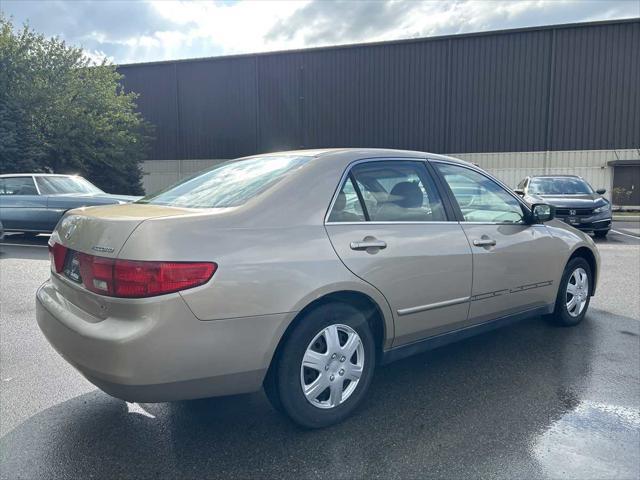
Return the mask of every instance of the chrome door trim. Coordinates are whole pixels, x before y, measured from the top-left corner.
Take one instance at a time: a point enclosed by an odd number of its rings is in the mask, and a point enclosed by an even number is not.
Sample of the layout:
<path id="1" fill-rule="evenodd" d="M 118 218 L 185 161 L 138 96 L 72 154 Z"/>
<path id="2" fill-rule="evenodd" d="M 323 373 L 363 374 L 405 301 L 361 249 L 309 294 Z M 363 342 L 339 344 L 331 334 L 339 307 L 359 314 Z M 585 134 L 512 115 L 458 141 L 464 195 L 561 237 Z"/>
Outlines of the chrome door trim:
<path id="1" fill-rule="evenodd" d="M 36 176 L 35 175 L 31 175 L 31 177 L 37 192 L 38 192 L 38 196 L 41 196 L 42 194 L 39 188 L 38 184 L 36 180 Z"/>
<path id="2" fill-rule="evenodd" d="M 454 221 L 354 221 L 348 222 L 327 222 L 324 224 L 328 226 L 335 225 L 390 225 L 409 225 L 416 224 L 445 225 L 443 224 L 450 225 L 459 223 Z"/>
<path id="3" fill-rule="evenodd" d="M 544 227 L 544 224 L 529 224 L 521 222 L 487 222 L 465 221 L 460 221 L 459 224 L 464 225 L 497 225 L 499 226 L 504 225 L 513 226 L 536 227 Z"/>
<path id="4" fill-rule="evenodd" d="M 464 297 L 443 301 L 434 303 L 426 305 L 411 307 L 397 310 L 397 314 L 401 316 L 435 309 L 454 305 L 464 303 L 469 301 L 471 297 L 467 296 L 468 297 Z"/>
<path id="5" fill-rule="evenodd" d="M 333 221 L 324 223 L 328 226 L 343 225 L 364 225 L 362 224 L 371 225 L 415 225 L 425 224 L 432 225 L 451 225 L 455 224 L 466 225 L 508 225 L 515 226 L 538 227 L 545 227 L 545 224 L 532 224 L 508 222 L 474 222 L 450 220 L 452 221 L 360 221 L 338 222 Z"/>

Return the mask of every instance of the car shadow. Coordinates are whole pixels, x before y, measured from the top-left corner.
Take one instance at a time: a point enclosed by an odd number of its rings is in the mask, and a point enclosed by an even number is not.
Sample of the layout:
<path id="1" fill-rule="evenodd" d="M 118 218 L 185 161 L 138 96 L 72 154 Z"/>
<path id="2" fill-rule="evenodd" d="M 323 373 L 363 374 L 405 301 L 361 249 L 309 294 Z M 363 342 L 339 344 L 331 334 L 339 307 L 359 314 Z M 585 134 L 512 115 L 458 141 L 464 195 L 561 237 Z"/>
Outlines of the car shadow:
<path id="1" fill-rule="evenodd" d="M 352 418 L 337 426 L 317 431 L 301 430 L 271 408 L 263 393 L 222 398 L 159 404 L 132 404 L 112 398 L 97 390 L 56 405 L 30 418 L 0 439 L 1 478 L 110 478 L 295 477 L 378 478 L 495 476 L 505 478 L 522 476 L 537 477 L 545 475 L 533 445 L 554 423 L 586 401 L 586 393 L 595 381 L 606 383 L 608 378 L 593 378 L 594 356 L 605 347 L 602 342 L 637 342 L 638 323 L 621 317 L 616 320 L 629 335 L 603 329 L 600 323 L 588 320 L 577 328 L 555 328 L 538 318 L 379 368 L 367 401 Z"/>

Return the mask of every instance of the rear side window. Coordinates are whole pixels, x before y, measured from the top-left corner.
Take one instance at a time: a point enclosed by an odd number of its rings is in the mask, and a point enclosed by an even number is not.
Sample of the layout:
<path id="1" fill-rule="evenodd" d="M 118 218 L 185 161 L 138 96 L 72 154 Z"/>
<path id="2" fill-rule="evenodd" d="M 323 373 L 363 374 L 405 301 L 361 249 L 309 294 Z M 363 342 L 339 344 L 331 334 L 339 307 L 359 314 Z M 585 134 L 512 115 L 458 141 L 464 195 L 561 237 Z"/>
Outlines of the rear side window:
<path id="1" fill-rule="evenodd" d="M 349 197 L 348 190 L 354 190 L 353 203 L 358 205 L 366 220 L 386 222 L 413 222 L 446 221 L 446 217 L 439 194 L 423 163 L 410 161 L 377 161 L 358 164 L 352 169 L 349 177 L 334 204 L 329 221 L 342 222 L 347 221 L 344 216 L 349 214 L 344 201 L 339 198 L 344 195 L 345 200 Z M 356 193 L 357 188 L 364 203 L 363 206 Z M 350 207 L 352 211 L 356 212 L 355 207 Z"/>
<path id="2" fill-rule="evenodd" d="M 38 192 L 31 177 L 15 177 L 13 178 L 8 178 L 0 179 L 0 195 L 38 195 Z"/>
<path id="3" fill-rule="evenodd" d="M 284 155 L 275 156 L 256 157 L 242 160 L 223 163 L 203 173 L 156 193 L 140 199 L 137 203 L 157 204 L 191 208 L 208 208 L 240 206 L 252 198 L 269 189 L 284 177 L 303 165 L 312 157 Z"/>
<path id="4" fill-rule="evenodd" d="M 352 222 L 365 221 L 365 217 L 363 208 L 356 192 L 351 178 L 348 178 L 338 195 L 335 202 L 329 218 L 329 222 Z"/>

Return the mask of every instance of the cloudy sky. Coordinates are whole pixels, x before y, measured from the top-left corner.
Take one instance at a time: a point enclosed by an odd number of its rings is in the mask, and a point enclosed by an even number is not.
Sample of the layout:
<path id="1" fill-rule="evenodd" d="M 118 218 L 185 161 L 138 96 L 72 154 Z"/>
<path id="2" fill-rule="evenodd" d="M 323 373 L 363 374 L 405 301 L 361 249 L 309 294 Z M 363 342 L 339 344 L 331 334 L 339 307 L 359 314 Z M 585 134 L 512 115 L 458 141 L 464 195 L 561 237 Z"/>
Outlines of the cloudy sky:
<path id="1" fill-rule="evenodd" d="M 640 17 L 640 0 L 523 0 L 519 1 L 467 0 L 420 1 L 416 0 L 341 0 L 269 1 L 265 0 L 181 1 L 131 1 L 111 0 L 93 1 L 71 0 L 1 0 L 0 9 L 18 24 L 28 22 L 33 28 L 50 36 L 57 35 L 72 44 L 84 47 L 94 59 L 106 57 L 114 63 L 126 63 L 221 55 L 439 35 L 531 26 L 633 17 Z"/>

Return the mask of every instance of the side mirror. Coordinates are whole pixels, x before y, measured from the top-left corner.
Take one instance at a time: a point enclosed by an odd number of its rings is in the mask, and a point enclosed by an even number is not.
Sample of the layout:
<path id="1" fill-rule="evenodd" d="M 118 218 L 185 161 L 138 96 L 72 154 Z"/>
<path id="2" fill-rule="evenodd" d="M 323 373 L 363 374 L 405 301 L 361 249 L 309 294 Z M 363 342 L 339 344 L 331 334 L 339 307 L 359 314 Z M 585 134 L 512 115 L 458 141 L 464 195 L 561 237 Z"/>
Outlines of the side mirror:
<path id="1" fill-rule="evenodd" d="M 600 189 L 596 190 L 596 194 L 597 193 L 601 195 L 604 195 L 606 193 L 606 189 Z"/>
<path id="2" fill-rule="evenodd" d="M 514 189 L 514 192 L 518 195 L 522 197 L 524 197 L 525 193 L 523 189 Z"/>
<path id="3" fill-rule="evenodd" d="M 545 204 L 533 204 L 532 207 L 532 211 L 531 215 L 532 223 L 543 223 L 555 219 L 555 207 L 551 205 Z"/>

